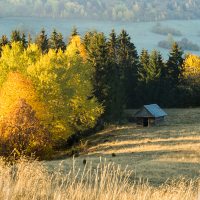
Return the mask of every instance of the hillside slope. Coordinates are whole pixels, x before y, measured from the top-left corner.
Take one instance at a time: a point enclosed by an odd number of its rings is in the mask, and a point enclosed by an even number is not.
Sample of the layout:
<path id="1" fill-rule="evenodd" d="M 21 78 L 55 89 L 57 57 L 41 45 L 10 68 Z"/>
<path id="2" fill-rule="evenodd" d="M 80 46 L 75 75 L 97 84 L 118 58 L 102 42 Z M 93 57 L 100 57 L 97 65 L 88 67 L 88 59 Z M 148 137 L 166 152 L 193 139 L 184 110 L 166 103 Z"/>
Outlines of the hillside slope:
<path id="1" fill-rule="evenodd" d="M 179 0 L 173 1 L 167 0 L 163 1 L 159 0 L 155 1 L 151 0 L 147 1 L 147 0 L 132 1 L 128 0 L 112 0 L 114 1 L 102 0 L 99 1 L 95 0 L 77 0 L 73 1 L 69 0 L 54 0 L 56 1 L 49 0 L 39 0 L 35 1 L 29 0 L 6 0 L 0 2 L 0 17 L 20 16 L 21 17 L 40 17 L 63 18 L 70 19 L 74 18 L 79 19 L 95 20 L 132 21 L 138 22 L 143 21 L 153 21 L 171 19 L 193 19 L 200 18 L 200 0 L 185 0 L 181 1 Z"/>
<path id="2" fill-rule="evenodd" d="M 125 169 L 128 164 L 127 170 L 133 170 L 130 179 L 137 182 L 140 178 L 144 179 L 148 179 L 150 183 L 157 186 L 163 184 L 167 179 L 171 180 L 183 177 L 186 179 L 195 179 L 199 177 L 200 159 L 200 109 L 165 109 L 165 111 L 168 115 L 166 118 L 164 126 L 147 128 L 139 128 L 134 124 L 130 124 L 127 126 L 115 128 L 111 127 L 104 131 L 100 132 L 93 136 L 89 137 L 84 141 L 82 141 L 83 145 L 88 140 L 85 150 L 80 156 L 75 158 L 76 162 L 76 167 L 81 169 L 81 172 L 84 167 L 83 162 L 84 158 L 87 162 L 89 166 L 92 161 L 92 167 L 95 169 L 100 160 L 107 163 L 111 162 L 121 165 L 121 169 Z M 71 157 L 62 161 L 64 173 L 68 173 L 72 166 L 73 161 Z M 60 162 L 60 160 L 56 161 L 45 162 L 49 168 L 53 170 Z M 136 113 L 132 110 L 129 110 L 130 113 Z M 116 156 L 112 156 L 113 152 Z"/>

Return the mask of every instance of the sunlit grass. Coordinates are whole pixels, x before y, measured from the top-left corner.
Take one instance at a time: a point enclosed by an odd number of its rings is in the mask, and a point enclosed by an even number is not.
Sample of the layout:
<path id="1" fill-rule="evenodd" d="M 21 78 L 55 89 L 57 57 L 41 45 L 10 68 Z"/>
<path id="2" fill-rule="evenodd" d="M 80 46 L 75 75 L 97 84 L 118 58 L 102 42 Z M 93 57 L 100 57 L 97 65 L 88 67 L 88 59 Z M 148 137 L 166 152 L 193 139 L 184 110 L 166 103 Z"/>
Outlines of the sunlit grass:
<path id="1" fill-rule="evenodd" d="M 168 115 L 165 119 L 165 126 L 146 128 L 138 127 L 133 123 L 126 126 L 112 126 L 98 133 L 83 140 L 81 144 L 85 148 L 74 161 L 72 157 L 63 160 L 45 161 L 47 162 L 28 161 L 23 159 L 14 165 L 6 165 L 2 159 L 0 163 L 0 199 L 86 199 L 115 199 L 168 200 L 183 200 L 198 199 L 199 178 L 200 166 L 200 109 L 164 109 Z M 87 161 L 87 165 L 83 164 L 83 160 Z M 128 110 L 134 114 L 136 111 Z"/>
<path id="2" fill-rule="evenodd" d="M 43 163 L 35 161 L 29 161 L 25 158 L 22 157 L 15 165 L 6 164 L 3 160 L 0 160 L 0 199 L 18 199 L 22 200 L 33 199 L 42 200 L 47 199 L 58 200 L 103 200 L 107 199 L 122 200 L 128 200 L 132 199 L 139 200 L 186 200 L 197 199 L 198 195 L 198 180 L 193 181 L 189 181 L 183 178 L 176 181 L 167 182 L 157 188 L 150 186 L 147 180 L 140 179 L 137 183 L 134 181 L 130 181 L 130 176 L 132 172 L 126 169 L 121 170 L 119 165 L 108 163 L 100 162 L 95 169 L 89 162 L 81 172 L 75 168 L 75 163 L 73 162 L 72 168 L 68 173 L 64 173 L 65 164 L 61 163 L 59 164 L 58 168 L 51 171 L 47 169 Z"/>

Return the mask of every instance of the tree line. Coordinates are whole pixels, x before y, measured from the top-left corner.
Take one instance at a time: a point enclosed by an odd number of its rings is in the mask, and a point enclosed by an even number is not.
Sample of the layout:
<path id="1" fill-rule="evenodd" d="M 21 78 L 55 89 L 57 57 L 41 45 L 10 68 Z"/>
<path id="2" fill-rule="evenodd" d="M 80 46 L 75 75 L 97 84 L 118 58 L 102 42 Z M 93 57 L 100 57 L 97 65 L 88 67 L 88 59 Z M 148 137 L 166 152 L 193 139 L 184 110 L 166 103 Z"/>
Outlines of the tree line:
<path id="1" fill-rule="evenodd" d="M 77 29 L 74 27 L 67 44 L 63 43 L 63 36 L 54 29 L 50 37 L 48 38 L 43 28 L 39 35 L 36 36 L 33 44 L 30 33 L 28 37 L 16 30 L 12 31 L 10 42 L 4 34 L 0 41 L 0 128 L 1 132 L 0 139 L 0 155 L 9 155 L 14 148 L 21 152 L 25 151 L 28 155 L 33 152 L 36 152 L 38 156 L 51 156 L 53 151 L 61 148 L 65 148 L 78 136 L 92 133 L 102 128 L 105 123 L 116 123 L 123 119 L 123 113 L 125 108 L 138 108 L 145 104 L 157 103 L 160 107 L 180 107 L 199 106 L 199 58 L 188 54 L 183 59 L 183 52 L 176 42 L 172 45 L 168 60 L 164 63 L 161 53 L 155 49 L 150 53 L 144 48 L 139 56 L 135 46 L 131 41 L 131 36 L 123 29 L 118 36 L 113 29 L 108 38 L 101 32 L 88 30 L 82 38 L 78 35 Z"/>

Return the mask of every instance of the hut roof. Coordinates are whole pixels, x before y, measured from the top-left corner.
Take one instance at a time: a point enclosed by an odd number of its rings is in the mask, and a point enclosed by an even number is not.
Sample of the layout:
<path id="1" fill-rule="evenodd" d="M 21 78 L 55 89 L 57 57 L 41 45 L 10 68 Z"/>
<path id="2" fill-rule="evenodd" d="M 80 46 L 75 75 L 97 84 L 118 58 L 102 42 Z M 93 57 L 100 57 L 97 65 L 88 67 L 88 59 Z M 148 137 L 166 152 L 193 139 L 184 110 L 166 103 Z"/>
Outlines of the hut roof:
<path id="1" fill-rule="evenodd" d="M 156 117 L 160 117 L 168 115 L 156 104 L 151 104 L 149 105 L 145 105 L 133 116 L 136 117 L 152 117 L 150 116 Z M 144 112 L 145 109 L 148 112 Z M 145 114 L 144 115 L 144 116 L 141 115 Z"/>

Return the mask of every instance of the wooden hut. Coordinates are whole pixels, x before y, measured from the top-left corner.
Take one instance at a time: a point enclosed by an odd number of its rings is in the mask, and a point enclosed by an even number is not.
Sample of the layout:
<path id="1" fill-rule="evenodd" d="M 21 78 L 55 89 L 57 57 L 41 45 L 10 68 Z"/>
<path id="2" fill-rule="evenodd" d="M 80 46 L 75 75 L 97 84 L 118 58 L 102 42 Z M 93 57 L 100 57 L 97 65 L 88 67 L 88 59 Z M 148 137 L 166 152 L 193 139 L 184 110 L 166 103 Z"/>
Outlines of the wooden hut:
<path id="1" fill-rule="evenodd" d="M 155 126 L 159 126 L 164 124 L 164 116 L 168 115 L 156 104 L 152 104 L 150 105 L 145 105 L 133 116 L 137 118 L 136 119 L 137 126 L 150 127 Z"/>

